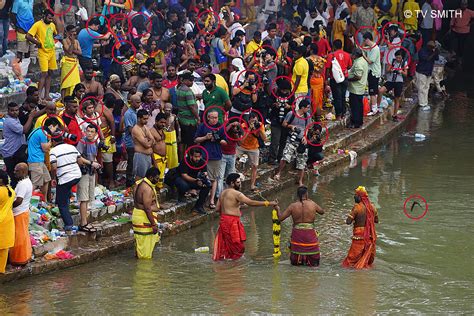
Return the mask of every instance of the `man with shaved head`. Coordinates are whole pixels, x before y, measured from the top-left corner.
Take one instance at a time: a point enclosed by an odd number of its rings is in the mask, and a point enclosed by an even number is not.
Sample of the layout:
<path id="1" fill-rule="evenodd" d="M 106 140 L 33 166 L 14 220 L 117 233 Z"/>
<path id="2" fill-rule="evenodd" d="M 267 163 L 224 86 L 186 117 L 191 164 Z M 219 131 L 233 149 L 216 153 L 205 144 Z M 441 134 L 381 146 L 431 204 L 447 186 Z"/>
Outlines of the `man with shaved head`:
<path id="1" fill-rule="evenodd" d="M 29 208 L 33 190 L 33 186 L 31 181 L 28 176 L 28 165 L 25 163 L 20 163 L 15 166 L 14 171 L 15 177 L 18 181 L 15 191 L 15 200 L 13 204 L 13 212 L 15 224 L 15 242 L 14 247 L 9 250 L 9 260 L 12 265 L 19 266 L 25 265 L 31 260 L 32 251 L 29 233 Z"/>

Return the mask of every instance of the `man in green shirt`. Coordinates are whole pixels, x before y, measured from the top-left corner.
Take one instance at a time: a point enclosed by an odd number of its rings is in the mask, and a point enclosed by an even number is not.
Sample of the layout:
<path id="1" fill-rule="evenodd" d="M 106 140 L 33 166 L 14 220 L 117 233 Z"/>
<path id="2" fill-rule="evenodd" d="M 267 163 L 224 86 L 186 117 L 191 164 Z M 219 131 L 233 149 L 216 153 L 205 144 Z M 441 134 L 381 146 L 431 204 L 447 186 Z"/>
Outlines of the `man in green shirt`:
<path id="1" fill-rule="evenodd" d="M 378 111 L 377 102 L 378 88 L 379 82 L 381 75 L 380 48 L 374 41 L 373 36 L 370 32 L 366 32 L 363 36 L 364 41 L 363 44 L 364 49 L 367 49 L 363 53 L 363 58 L 367 61 L 369 70 L 368 75 L 368 84 L 370 99 L 371 110 L 368 114 L 368 116 L 376 115 Z"/>
<path id="2" fill-rule="evenodd" d="M 178 76 L 179 82 L 176 90 L 178 114 L 181 132 L 181 139 L 182 141 L 179 145 L 179 159 L 183 160 L 184 152 L 188 146 L 192 146 L 194 143 L 194 137 L 198 124 L 200 124 L 200 118 L 199 118 L 197 101 L 195 96 L 191 89 L 194 78 L 190 71 L 184 71 Z"/>
<path id="3" fill-rule="evenodd" d="M 362 50 L 359 48 L 355 48 L 352 54 L 353 60 L 353 64 L 352 68 L 350 68 L 348 76 L 349 83 L 348 88 L 349 93 L 350 91 L 349 102 L 351 110 L 351 121 L 349 125 L 350 128 L 360 128 L 363 124 L 363 100 L 365 89 L 367 85 L 368 71 L 368 65 L 367 61 L 363 57 Z"/>
<path id="4" fill-rule="evenodd" d="M 206 89 L 202 94 L 202 96 L 206 111 L 211 105 L 219 114 L 219 123 L 223 124 L 224 118 L 224 113 L 222 113 L 222 109 L 216 107 L 221 107 L 225 109 L 226 113 L 231 107 L 231 102 L 229 96 L 225 91 L 225 90 L 217 86 L 216 85 L 216 76 L 213 74 L 208 74 L 203 77 L 203 82 Z"/>

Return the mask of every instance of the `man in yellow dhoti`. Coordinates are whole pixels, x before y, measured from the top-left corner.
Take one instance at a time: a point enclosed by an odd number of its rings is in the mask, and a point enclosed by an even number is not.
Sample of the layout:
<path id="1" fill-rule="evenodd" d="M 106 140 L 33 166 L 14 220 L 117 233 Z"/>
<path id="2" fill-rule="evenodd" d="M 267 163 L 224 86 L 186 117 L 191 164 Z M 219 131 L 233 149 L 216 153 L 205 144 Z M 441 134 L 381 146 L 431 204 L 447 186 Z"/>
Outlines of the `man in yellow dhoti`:
<path id="1" fill-rule="evenodd" d="M 5 273 L 6 264 L 7 262 L 9 249 L 14 246 L 15 238 L 15 225 L 13 213 L 13 203 L 15 199 L 15 193 L 9 185 L 8 174 L 4 171 L 0 169 L 0 273 Z"/>
<path id="2" fill-rule="evenodd" d="M 180 142 L 180 129 L 176 114 L 172 114 L 172 106 L 169 102 L 164 105 L 164 111 L 167 121 L 164 132 L 165 138 L 167 163 L 166 164 L 167 168 L 170 169 L 177 167 L 179 165 L 178 152 L 178 147 L 177 143 Z"/>
<path id="3" fill-rule="evenodd" d="M 156 115 L 155 122 L 153 126 L 150 130 L 152 135 L 154 139 L 153 150 L 153 160 L 154 166 L 158 168 L 160 172 L 160 180 L 157 185 L 159 189 L 163 188 L 164 179 L 167 159 L 166 156 L 166 149 L 164 129 L 167 122 L 165 114 L 160 112 Z"/>
<path id="4" fill-rule="evenodd" d="M 159 170 L 155 167 L 152 167 L 147 170 L 145 177 L 137 182 L 134 191 L 134 209 L 132 215 L 132 222 L 135 239 L 136 251 L 136 255 L 138 259 L 151 259 L 155 244 L 161 239 L 158 233 L 157 214 L 159 207 L 157 192 L 155 187 L 159 180 L 160 176 Z"/>
<path id="5" fill-rule="evenodd" d="M 79 65 L 78 61 L 77 56 L 82 54 L 79 42 L 76 37 L 77 36 L 76 27 L 73 25 L 69 25 L 66 27 L 66 31 L 67 37 L 63 41 L 63 48 L 65 55 L 61 61 L 61 91 L 62 97 L 71 95 L 74 88 L 80 81 Z"/>

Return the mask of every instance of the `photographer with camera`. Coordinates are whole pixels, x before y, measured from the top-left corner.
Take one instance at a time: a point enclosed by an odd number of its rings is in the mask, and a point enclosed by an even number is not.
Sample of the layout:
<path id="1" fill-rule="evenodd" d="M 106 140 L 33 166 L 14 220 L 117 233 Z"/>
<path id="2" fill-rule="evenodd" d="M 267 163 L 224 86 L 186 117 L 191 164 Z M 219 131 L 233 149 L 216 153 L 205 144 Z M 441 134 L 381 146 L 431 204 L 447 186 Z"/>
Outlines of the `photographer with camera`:
<path id="1" fill-rule="evenodd" d="M 252 107 L 257 102 L 258 96 L 257 86 L 258 82 L 255 73 L 247 71 L 245 74 L 243 81 L 241 76 L 237 79 L 241 82 L 237 82 L 233 90 L 233 94 L 232 107 L 229 113 L 229 118 L 236 117 L 240 117 L 241 114 Z"/>
<path id="2" fill-rule="evenodd" d="M 296 169 L 300 171 L 299 176 L 299 186 L 303 186 L 303 179 L 305 167 L 306 167 L 308 158 L 307 141 L 304 137 L 304 133 L 306 128 L 312 121 L 308 113 L 310 110 L 310 102 L 308 99 L 304 99 L 299 103 L 297 113 L 289 112 L 286 116 L 282 125 L 283 127 L 288 129 L 289 133 L 287 138 L 287 142 L 283 151 L 283 156 L 276 174 L 273 180 L 280 181 L 280 175 L 287 163 L 291 163 L 296 157 Z"/>
<path id="3" fill-rule="evenodd" d="M 403 57 L 404 52 L 401 48 L 395 52 L 394 60 L 388 60 L 391 63 L 387 64 L 386 77 L 386 81 L 384 85 L 379 88 L 377 102 L 378 106 L 380 106 L 383 94 L 389 91 L 393 90 L 395 99 L 392 117 L 393 121 L 396 122 L 399 120 L 397 114 L 399 107 L 401 94 L 402 94 L 404 79 L 407 75 L 407 71 L 408 67 L 407 62 Z"/>
<path id="4" fill-rule="evenodd" d="M 221 146 L 222 154 L 220 179 L 218 183 L 217 192 L 223 192 L 224 181 L 228 175 L 235 172 L 236 154 L 236 150 L 238 141 L 242 139 L 244 132 L 237 118 L 233 122 L 229 122 L 225 127 L 228 137 L 227 138 L 227 144 Z"/>
<path id="5" fill-rule="evenodd" d="M 62 135 L 66 144 L 70 144 L 76 146 L 78 142 L 82 135 L 81 132 L 78 121 L 77 113 L 79 105 L 77 99 L 73 96 L 66 96 L 64 99 L 65 109 L 61 117 L 65 125 L 66 132 Z"/>
<path id="6" fill-rule="evenodd" d="M 207 124 L 202 123 L 199 125 L 195 135 L 195 142 L 203 146 L 209 154 L 207 167 L 210 179 L 212 183 L 209 208 L 214 209 L 215 207 L 214 198 L 221 192 L 217 192 L 217 183 L 220 181 L 222 153 L 221 145 L 227 144 L 225 134 L 221 124 L 219 122 L 219 112 L 213 109 L 207 112 Z"/>
<path id="7" fill-rule="evenodd" d="M 202 151 L 198 148 L 191 148 L 187 158 L 181 162 L 177 168 L 177 176 L 174 183 L 178 191 L 178 202 L 186 202 L 185 195 L 189 190 L 199 190 L 199 194 L 198 199 L 193 207 L 193 211 L 199 214 L 206 214 L 206 213 L 203 207 L 206 199 L 211 189 L 212 184 L 207 176 L 207 167 L 205 161 L 202 156 Z"/>
<path id="8" fill-rule="evenodd" d="M 282 79 L 277 81 L 277 88 L 273 96 L 272 93 L 273 103 L 269 115 L 271 126 L 271 134 L 270 157 L 269 164 L 273 165 L 278 164 L 278 161 L 281 160 L 286 142 L 288 132 L 287 128 L 281 127 L 286 116 L 291 110 L 294 100 L 294 96 L 290 96 L 291 90 L 291 84 L 286 80 Z"/>
<path id="9" fill-rule="evenodd" d="M 60 128 L 60 123 L 58 119 L 54 117 L 47 117 L 42 127 L 35 128 L 30 134 L 27 141 L 28 147 L 28 168 L 30 173 L 30 177 L 33 185 L 33 190 L 40 189 L 47 202 L 50 200 L 48 193 L 48 187 L 51 180 L 50 174 L 45 162 L 46 154 L 51 150 L 51 143 L 50 138 L 61 133 Z"/>
<path id="10" fill-rule="evenodd" d="M 249 158 L 251 165 L 251 190 L 255 192 L 256 188 L 257 168 L 259 164 L 259 155 L 260 153 L 259 148 L 266 142 L 265 128 L 263 123 L 259 121 L 259 115 L 255 112 L 250 112 L 248 123 L 242 123 L 242 127 L 244 130 L 248 130 L 248 132 L 239 143 L 239 146 L 237 146 L 237 155 L 239 156 L 245 153 Z"/>
<path id="11" fill-rule="evenodd" d="M 81 222 L 79 228 L 79 230 L 87 232 L 95 232 L 96 229 L 87 223 L 87 218 L 88 204 L 95 199 L 96 173 L 101 174 L 101 165 L 97 162 L 98 146 L 97 142 L 98 132 L 98 128 L 95 124 L 89 123 L 86 128 L 85 135 L 77 146 L 77 150 L 81 155 L 84 160 L 84 164 L 80 166 L 82 176 L 77 186 L 77 199 L 80 204 L 80 212 Z"/>

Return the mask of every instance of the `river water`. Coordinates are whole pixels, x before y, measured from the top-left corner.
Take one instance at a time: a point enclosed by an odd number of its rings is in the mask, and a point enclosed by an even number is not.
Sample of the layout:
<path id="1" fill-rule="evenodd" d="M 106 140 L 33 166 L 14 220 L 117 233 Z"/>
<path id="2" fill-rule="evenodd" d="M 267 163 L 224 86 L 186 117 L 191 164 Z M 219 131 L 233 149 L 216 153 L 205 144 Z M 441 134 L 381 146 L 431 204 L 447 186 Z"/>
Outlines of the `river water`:
<path id="1" fill-rule="evenodd" d="M 84 314 L 88 315 L 209 313 L 236 314 L 260 313 L 295 314 L 341 313 L 345 314 L 402 313 L 444 314 L 449 313 L 472 313 L 474 309 L 474 267 L 473 207 L 474 169 L 473 159 L 474 136 L 474 104 L 460 97 L 449 103 L 439 105 L 431 112 L 418 114 L 403 135 L 359 158 L 356 166 L 342 168 L 310 180 L 311 197 L 327 211 L 315 222 L 320 233 L 321 253 L 321 266 L 317 268 L 293 267 L 289 264 L 287 251 L 277 263 L 272 258 L 272 226 L 270 209 L 244 209 L 242 219 L 248 235 L 245 257 L 235 262 L 213 262 L 209 254 L 194 253 L 194 248 L 212 245 L 218 222 L 214 221 L 165 240 L 155 251 L 153 261 L 136 261 L 131 250 L 74 268 L 0 285 L 0 314 Z M 377 253 L 374 270 L 354 271 L 342 269 L 340 265 L 350 245 L 351 227 L 343 222 L 353 203 L 353 189 L 364 184 L 379 211 Z M 404 200 L 415 193 L 426 199 L 429 210 L 422 219 L 415 220 L 408 218 L 403 211 Z M 285 207 L 295 198 L 295 187 L 290 187 L 277 196 Z M 282 240 L 287 240 L 291 230 L 291 219 L 282 225 Z M 413 211 L 406 210 L 411 217 L 420 217 L 424 211 L 416 205 Z M 427 138 L 421 142 L 412 137 L 415 132 L 426 134 Z"/>

